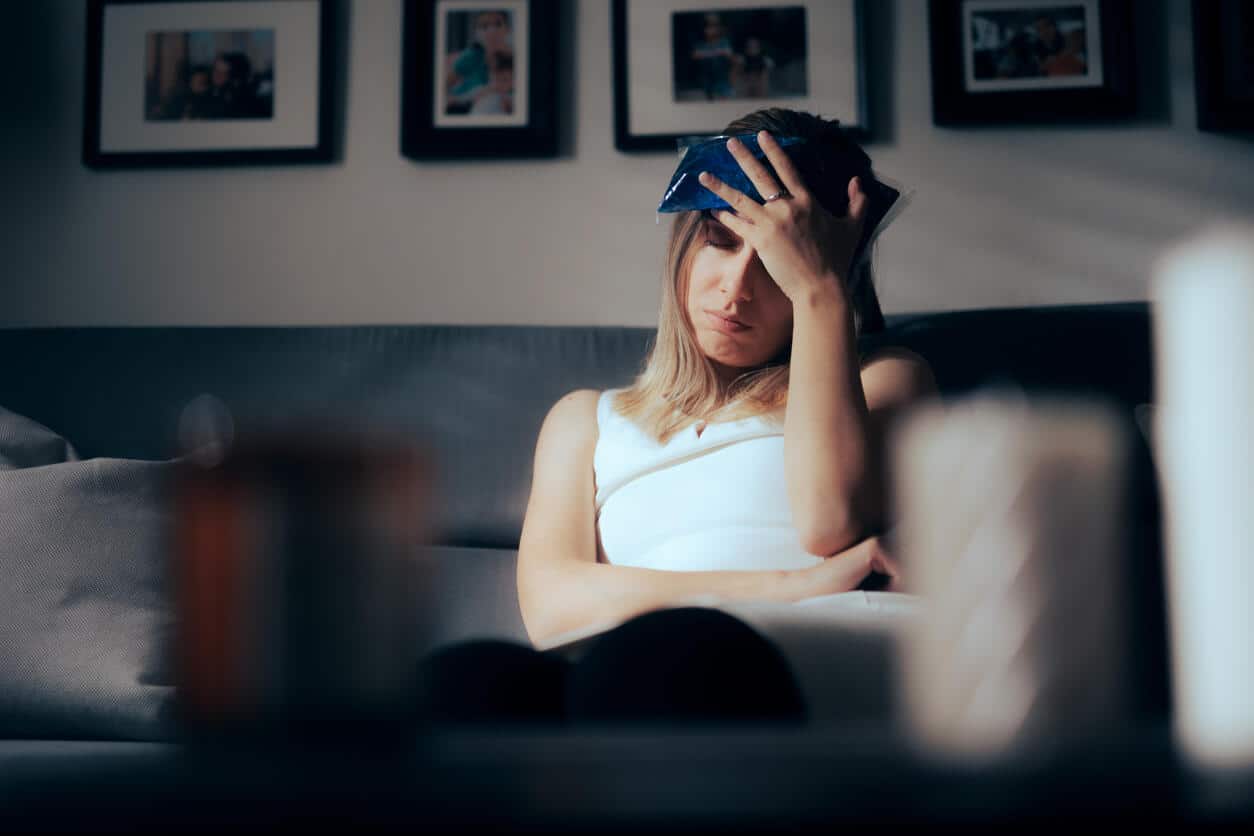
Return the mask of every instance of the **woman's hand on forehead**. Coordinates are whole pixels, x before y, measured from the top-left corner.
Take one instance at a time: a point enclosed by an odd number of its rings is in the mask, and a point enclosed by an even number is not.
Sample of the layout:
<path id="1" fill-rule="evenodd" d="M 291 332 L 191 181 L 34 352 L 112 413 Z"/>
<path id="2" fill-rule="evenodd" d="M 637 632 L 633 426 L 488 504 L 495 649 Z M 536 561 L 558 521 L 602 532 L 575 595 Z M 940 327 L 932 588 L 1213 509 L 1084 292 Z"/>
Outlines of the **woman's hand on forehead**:
<path id="1" fill-rule="evenodd" d="M 751 245 L 771 277 L 794 303 L 813 292 L 836 290 L 847 294 L 847 281 L 853 254 L 860 237 L 867 207 L 867 199 L 856 176 L 848 184 L 849 214 L 841 218 L 833 216 L 813 197 L 792 161 L 769 132 L 763 131 L 758 134 L 759 144 L 774 170 L 774 174 L 736 138 L 728 139 L 728 150 L 766 202 L 759 203 L 708 172 L 701 172 L 698 182 L 728 203 L 732 210 L 713 210 L 711 217 Z"/>

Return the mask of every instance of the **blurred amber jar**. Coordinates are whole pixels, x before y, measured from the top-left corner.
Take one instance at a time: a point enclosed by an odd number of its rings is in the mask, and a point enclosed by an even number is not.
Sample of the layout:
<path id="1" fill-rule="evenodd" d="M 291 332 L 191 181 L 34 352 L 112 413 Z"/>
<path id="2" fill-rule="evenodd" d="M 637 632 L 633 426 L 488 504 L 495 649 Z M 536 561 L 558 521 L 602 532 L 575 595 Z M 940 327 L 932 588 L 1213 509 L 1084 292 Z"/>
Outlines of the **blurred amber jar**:
<path id="1" fill-rule="evenodd" d="M 393 728 L 411 712 L 413 674 L 421 643 L 432 585 L 423 577 L 422 548 L 428 539 L 431 473 L 428 459 L 419 448 L 404 441 L 329 432 L 305 432 L 247 437 L 216 453 L 188 455 L 177 479 L 173 560 L 178 620 L 177 651 L 179 706 L 192 734 L 326 735 L 341 731 L 354 736 L 373 728 Z"/>

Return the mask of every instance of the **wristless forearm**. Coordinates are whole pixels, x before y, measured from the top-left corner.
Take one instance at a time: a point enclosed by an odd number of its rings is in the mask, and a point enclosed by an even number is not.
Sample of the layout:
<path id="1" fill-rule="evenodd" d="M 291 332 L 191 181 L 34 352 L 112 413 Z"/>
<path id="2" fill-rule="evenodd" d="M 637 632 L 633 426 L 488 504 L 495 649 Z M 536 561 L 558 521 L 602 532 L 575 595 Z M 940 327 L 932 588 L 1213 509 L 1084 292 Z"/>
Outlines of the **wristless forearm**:
<path id="1" fill-rule="evenodd" d="M 868 411 L 861 381 L 851 306 L 843 294 L 818 292 L 794 304 L 794 327 L 788 402 L 785 419 L 785 450 L 788 484 L 795 520 L 805 542 L 828 554 L 846 547 L 859 531 L 858 496 L 871 474 Z"/>
<path id="2" fill-rule="evenodd" d="M 545 639 L 595 624 L 613 624 L 655 609 L 692 603 L 716 603 L 722 601 L 766 600 L 782 602 L 793 601 L 805 596 L 807 590 L 799 573 L 787 570 L 735 571 L 669 571 L 582 561 L 571 561 L 564 565 L 552 567 L 545 582 L 544 612 L 532 632 L 533 640 L 541 644 Z"/>

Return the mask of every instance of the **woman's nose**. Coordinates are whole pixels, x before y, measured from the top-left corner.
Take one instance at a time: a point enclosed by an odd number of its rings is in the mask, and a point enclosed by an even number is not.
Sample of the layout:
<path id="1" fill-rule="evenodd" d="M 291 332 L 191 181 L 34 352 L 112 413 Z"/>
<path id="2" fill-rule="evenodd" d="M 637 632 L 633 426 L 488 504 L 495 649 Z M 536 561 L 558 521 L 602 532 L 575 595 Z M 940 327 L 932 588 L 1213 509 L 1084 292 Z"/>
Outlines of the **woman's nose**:
<path id="1" fill-rule="evenodd" d="M 749 301 L 753 300 L 754 286 L 757 279 L 756 274 L 758 270 L 762 269 L 756 254 L 751 248 L 745 247 L 739 257 L 732 263 L 727 264 L 720 282 L 720 290 L 725 294 L 731 296 L 734 301 Z"/>

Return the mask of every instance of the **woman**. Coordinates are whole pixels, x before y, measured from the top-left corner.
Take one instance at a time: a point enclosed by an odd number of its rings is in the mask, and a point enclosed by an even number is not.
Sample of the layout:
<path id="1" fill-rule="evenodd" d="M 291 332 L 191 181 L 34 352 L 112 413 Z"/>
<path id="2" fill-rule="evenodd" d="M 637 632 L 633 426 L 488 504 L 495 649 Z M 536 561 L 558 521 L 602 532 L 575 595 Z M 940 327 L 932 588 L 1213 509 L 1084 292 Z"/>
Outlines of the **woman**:
<path id="1" fill-rule="evenodd" d="M 864 251 L 870 160 L 833 123 L 799 112 L 772 109 L 751 114 L 728 125 L 725 134 L 756 133 L 774 174 L 733 138 L 727 147 L 765 201 L 761 204 L 705 173 L 699 181 L 735 210 L 679 213 L 673 225 L 656 342 L 643 372 L 627 390 L 573 391 L 552 407 L 540 431 L 517 565 L 519 602 L 526 631 L 536 648 L 551 648 L 588 634 L 597 636 L 575 668 L 584 683 L 577 688 L 559 681 L 567 672 L 549 656 L 530 670 L 549 695 L 582 691 L 585 706 L 652 692 L 633 683 L 687 674 L 695 662 L 723 654 L 731 661 L 690 676 L 702 693 L 687 702 L 689 715 L 716 709 L 708 694 L 736 694 L 788 673 L 766 644 L 719 610 L 682 606 L 763 600 L 785 602 L 853 590 L 875 573 L 899 589 L 900 571 L 876 534 L 886 527 L 885 431 L 894 416 L 936 390 L 924 360 L 901 349 L 859 360 L 856 335 L 884 327 Z M 794 136 L 819 147 L 819 155 L 856 155 L 862 173 L 846 183 L 807 183 L 774 137 Z M 740 713 L 791 712 L 796 691 L 787 683 Z M 528 662 L 506 653 L 522 671 Z"/>
<path id="2" fill-rule="evenodd" d="M 779 427 L 774 434 L 730 445 L 747 449 L 729 465 L 743 465 L 766 484 L 786 483 L 786 496 L 756 495 L 773 524 L 783 502 L 794 529 L 767 539 L 780 549 L 746 554 L 725 537 L 717 542 L 727 556 L 693 554 L 704 571 L 670 571 L 660 566 L 669 553 L 615 555 L 613 544 L 637 547 L 604 507 L 598 520 L 596 462 L 613 463 L 615 451 L 599 445 L 598 411 L 605 418 L 610 397 L 588 390 L 570 393 L 553 407 L 539 434 L 532 491 L 520 542 L 518 570 L 520 605 L 529 636 L 539 646 L 591 624 L 616 621 L 696 595 L 786 601 L 854 589 L 873 571 L 896 577 L 897 568 L 873 535 L 885 528 L 885 428 L 893 415 L 934 390 L 930 372 L 921 358 L 898 351 L 860 364 L 855 340 L 857 328 L 883 325 L 869 276 L 852 294 L 848 279 L 863 228 L 865 193 L 856 177 L 847 184 L 849 214 L 839 218 L 820 205 L 772 134 L 799 136 L 811 141 L 835 135 L 831 125 L 804 114 L 769 109 L 729 124 L 727 135 L 761 131 L 760 142 L 778 178 L 733 138 L 727 147 L 762 195 L 783 195 L 762 205 L 709 176 L 701 182 L 736 210 L 680 214 L 674 224 L 657 343 L 636 385 L 612 398 L 613 410 L 640 427 L 661 448 L 723 422 L 749 418 L 747 433 L 758 436 L 760 425 Z M 654 475 L 644 489 L 657 496 L 656 510 L 665 517 L 670 485 Z M 648 499 L 633 497 L 624 524 L 638 528 Z M 700 455 L 677 466 L 696 473 L 712 464 Z M 708 548 L 698 534 L 683 539 L 694 552 Z M 753 489 L 753 484 L 735 484 L 730 493 Z M 616 541 L 604 542 L 609 527 Z"/>

